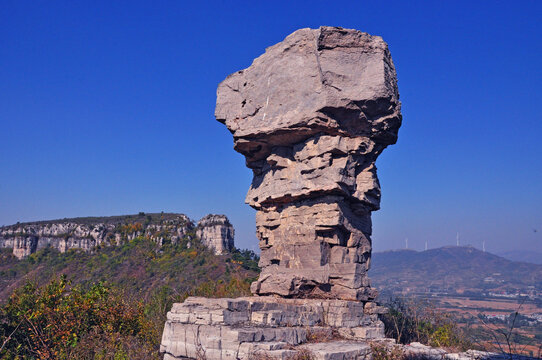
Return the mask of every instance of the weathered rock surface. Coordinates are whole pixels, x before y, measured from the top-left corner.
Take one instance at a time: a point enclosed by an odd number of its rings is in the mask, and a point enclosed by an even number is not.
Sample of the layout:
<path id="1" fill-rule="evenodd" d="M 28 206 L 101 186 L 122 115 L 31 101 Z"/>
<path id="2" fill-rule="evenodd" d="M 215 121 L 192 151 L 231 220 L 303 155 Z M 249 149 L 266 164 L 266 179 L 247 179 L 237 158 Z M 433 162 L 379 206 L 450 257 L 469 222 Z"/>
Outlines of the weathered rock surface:
<path id="1" fill-rule="evenodd" d="M 260 355 L 284 358 L 294 355 L 297 351 L 293 347 L 306 343 L 311 332 L 327 330 L 341 332 L 347 335 L 350 340 L 382 339 L 384 335 L 383 323 L 379 321 L 374 309 L 365 309 L 363 303 L 340 300 L 294 299 L 286 299 L 271 297 L 251 297 L 232 299 L 215 299 L 192 297 L 181 303 L 174 304 L 172 309 L 168 314 L 160 348 L 164 355 L 164 359 L 196 358 L 217 359 L 253 359 Z M 362 349 L 350 349 L 352 354 L 367 353 L 367 345 Z"/>
<path id="2" fill-rule="evenodd" d="M 137 237 L 146 237 L 157 242 L 161 245 L 166 242 L 176 243 L 185 236 L 191 236 L 196 229 L 193 221 L 183 214 L 143 214 L 95 218 L 80 218 L 19 224 L 0 227 L 0 248 L 12 248 L 15 256 L 20 259 L 46 247 L 51 247 L 63 252 L 72 249 L 91 250 L 101 245 L 118 245 L 126 241 L 130 241 Z M 214 249 L 220 244 L 225 244 L 220 248 L 222 253 L 228 251 L 234 247 L 233 238 L 233 227 L 225 216 L 219 216 L 215 222 L 216 226 L 211 225 L 215 215 L 208 215 L 200 221 L 205 239 L 204 244 Z M 228 231 L 221 231 L 222 227 Z"/>
<path id="3" fill-rule="evenodd" d="M 330 27 L 315 29 L 301 29 L 288 36 L 284 41 L 268 48 L 250 67 L 232 74 L 218 86 L 215 118 L 227 126 L 234 138 L 234 149 L 245 156 L 247 166 L 253 170 L 254 177 L 245 202 L 257 210 L 256 222 L 261 251 L 260 266 L 262 270 L 260 277 L 251 287 L 255 295 L 277 294 L 282 296 L 332 298 L 369 301 L 375 298 L 376 292 L 371 288 L 367 274 L 370 265 L 371 243 L 371 212 L 380 208 L 380 188 L 376 173 L 375 160 L 387 146 L 396 142 L 401 116 L 395 69 L 386 43 L 379 37 L 353 30 Z"/>
<path id="4" fill-rule="evenodd" d="M 198 221 L 196 234 L 206 246 L 214 250 L 215 254 L 220 255 L 231 252 L 234 247 L 234 229 L 225 215 L 219 215 L 209 214 Z"/>

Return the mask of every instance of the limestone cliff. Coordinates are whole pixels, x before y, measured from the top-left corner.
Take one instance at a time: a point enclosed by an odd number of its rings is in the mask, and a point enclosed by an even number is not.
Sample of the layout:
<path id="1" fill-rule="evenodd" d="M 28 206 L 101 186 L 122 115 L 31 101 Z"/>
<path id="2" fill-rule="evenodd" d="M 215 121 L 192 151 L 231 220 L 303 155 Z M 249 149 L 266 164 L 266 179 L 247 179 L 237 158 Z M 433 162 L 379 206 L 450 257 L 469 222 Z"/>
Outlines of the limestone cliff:
<path id="1" fill-rule="evenodd" d="M 18 224 L 0 227 L 0 248 L 12 248 L 15 256 L 20 259 L 46 247 L 51 247 L 63 252 L 72 249 L 80 249 L 88 251 L 103 245 L 117 245 L 141 236 L 149 238 L 161 244 L 168 242 L 176 243 L 186 235 L 190 236 L 197 229 L 193 221 L 184 214 L 147 214 L 141 213 L 136 215 L 90 218 L 78 218 L 37 222 Z M 222 253 L 233 249 L 233 228 L 225 216 L 221 216 L 223 223 L 229 226 L 228 231 L 221 232 L 218 226 L 218 231 L 209 231 L 202 234 L 205 238 L 204 243 L 215 250 L 219 243 L 225 244 L 221 249 Z"/>
<path id="2" fill-rule="evenodd" d="M 206 246 L 214 250 L 215 254 L 219 255 L 227 253 L 232 251 L 234 247 L 234 229 L 225 215 L 218 215 L 210 214 L 199 220 L 197 227 L 196 234 Z"/>

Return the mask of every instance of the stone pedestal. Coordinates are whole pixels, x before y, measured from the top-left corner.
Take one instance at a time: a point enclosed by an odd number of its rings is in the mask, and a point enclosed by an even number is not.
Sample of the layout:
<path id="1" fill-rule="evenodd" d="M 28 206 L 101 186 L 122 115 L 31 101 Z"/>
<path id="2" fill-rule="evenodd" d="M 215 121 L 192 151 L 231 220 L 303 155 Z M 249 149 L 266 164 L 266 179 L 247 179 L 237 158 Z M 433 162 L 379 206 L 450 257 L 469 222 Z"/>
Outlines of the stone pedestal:
<path id="1" fill-rule="evenodd" d="M 329 354 L 341 354 L 340 359 L 352 359 L 365 358 L 369 353 L 369 348 L 365 341 L 384 338 L 384 327 L 377 314 L 383 309 L 372 303 L 339 300 L 299 299 L 289 299 L 274 297 L 251 297 L 231 299 L 215 299 L 196 297 L 190 297 L 185 302 L 174 304 L 167 317 L 160 350 L 164 355 L 164 360 L 182 359 L 186 358 L 214 360 L 271 358 L 284 359 L 290 358 L 300 352 L 312 352 L 315 358 L 329 358 Z"/>

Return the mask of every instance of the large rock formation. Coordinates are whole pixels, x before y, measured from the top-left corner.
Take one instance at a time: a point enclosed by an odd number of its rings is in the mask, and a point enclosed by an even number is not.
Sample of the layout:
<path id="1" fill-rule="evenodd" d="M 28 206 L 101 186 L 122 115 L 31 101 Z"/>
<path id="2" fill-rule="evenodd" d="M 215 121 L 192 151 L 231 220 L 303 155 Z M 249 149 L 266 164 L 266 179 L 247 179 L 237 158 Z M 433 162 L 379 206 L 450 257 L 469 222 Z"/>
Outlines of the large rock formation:
<path id="1" fill-rule="evenodd" d="M 231 252 L 234 248 L 234 229 L 226 216 L 222 215 L 209 214 L 199 220 L 197 227 L 196 234 L 207 247 L 214 250 L 216 255 L 222 255 Z"/>
<path id="2" fill-rule="evenodd" d="M 247 166 L 253 170 L 254 176 L 246 201 L 257 210 L 256 222 L 261 251 L 261 276 L 251 287 L 255 295 L 281 295 L 233 299 L 188 298 L 183 304 L 174 304 L 165 324 L 161 347 L 165 359 L 201 358 L 216 359 L 290 358 L 311 352 L 314 359 L 371 359 L 371 351 L 366 341 L 384 338 L 383 324 L 377 317 L 384 310 L 372 302 L 377 293 L 370 287 L 367 275 L 371 251 L 371 212 L 379 208 L 380 193 L 375 164 L 376 158 L 386 146 L 395 142 L 401 121 L 395 71 L 386 44 L 379 38 L 354 30 L 324 27 L 297 31 L 256 59 L 250 67 L 229 76 L 218 88 L 216 118 L 225 124 L 234 136 L 235 149 L 246 157 Z M 313 332 L 328 334 L 331 341 L 324 344 L 307 343 Z"/>
<path id="3" fill-rule="evenodd" d="M 375 160 L 387 146 L 396 142 L 401 120 L 400 105 L 395 70 L 387 45 L 381 38 L 358 31 L 332 27 L 322 27 L 318 29 L 301 29 L 288 36 L 284 41 L 268 48 L 250 67 L 232 74 L 218 86 L 215 118 L 227 126 L 234 138 L 234 149 L 245 156 L 247 166 L 253 170 L 254 177 L 245 201 L 257 210 L 256 223 L 261 252 L 261 276 L 252 286 L 253 293 L 259 295 L 276 294 L 288 297 L 312 297 L 370 301 L 376 296 L 367 276 L 371 251 L 371 212 L 379 209 L 380 189 L 376 173 Z"/>
<path id="4" fill-rule="evenodd" d="M 209 215 L 200 220 L 197 230 L 192 220 L 183 214 L 158 213 L 152 214 L 141 213 L 137 215 L 130 215 L 94 218 L 78 218 L 18 224 L 0 227 L 0 248 L 12 248 L 15 256 L 20 259 L 25 257 L 41 249 L 48 247 L 64 252 L 70 249 L 78 249 L 89 251 L 101 245 L 118 245 L 123 242 L 132 240 L 137 237 L 145 237 L 157 242 L 161 245 L 167 242 L 176 243 L 185 237 L 190 238 L 195 230 L 205 245 L 217 252 L 224 253 L 234 248 L 233 227 L 225 216 Z"/>

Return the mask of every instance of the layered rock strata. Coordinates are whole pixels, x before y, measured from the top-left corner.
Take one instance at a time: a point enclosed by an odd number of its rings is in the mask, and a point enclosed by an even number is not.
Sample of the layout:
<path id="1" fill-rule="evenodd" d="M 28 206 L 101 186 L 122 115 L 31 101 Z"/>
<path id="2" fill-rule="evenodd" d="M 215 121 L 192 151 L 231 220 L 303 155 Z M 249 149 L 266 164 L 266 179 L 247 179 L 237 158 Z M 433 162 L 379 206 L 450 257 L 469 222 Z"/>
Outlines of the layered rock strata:
<path id="1" fill-rule="evenodd" d="M 197 237 L 201 239 L 202 243 L 211 249 L 213 249 L 216 255 L 222 255 L 231 252 L 234 248 L 234 229 L 228 219 L 225 215 L 219 215 L 209 214 L 198 221 L 196 232 Z"/>
<path id="2" fill-rule="evenodd" d="M 282 359 L 292 357 L 301 349 L 319 350 L 311 348 L 319 345 L 309 343 L 316 333 L 329 337 L 339 337 L 343 340 L 342 349 L 335 349 L 336 354 L 346 351 L 352 356 L 343 359 L 361 358 L 369 353 L 369 345 L 354 342 L 354 340 L 371 340 L 384 338 L 384 329 L 376 314 L 380 309 L 376 307 L 364 307 L 363 303 L 339 300 L 293 299 L 279 299 L 272 297 L 252 297 L 232 299 L 214 299 L 191 297 L 183 303 L 174 304 L 172 309 L 168 314 L 160 349 L 166 359 L 199 358 L 212 359 L 240 359 L 273 358 Z"/>
<path id="3" fill-rule="evenodd" d="M 200 220 L 197 230 L 194 222 L 184 214 L 142 214 L 132 215 L 95 218 L 80 218 L 19 224 L 0 227 L 0 248 L 12 248 L 15 256 L 20 259 L 25 257 L 43 248 L 50 247 L 62 252 L 72 249 L 78 249 L 89 251 L 99 246 L 106 245 L 119 245 L 126 241 L 130 241 L 138 237 L 146 237 L 162 245 L 166 243 L 176 243 L 185 237 L 192 241 L 193 233 L 197 231 L 203 236 L 202 242 L 216 252 L 218 248 L 221 254 L 234 248 L 234 229 L 225 216 L 209 215 Z"/>
<path id="4" fill-rule="evenodd" d="M 380 208 L 380 188 L 376 173 L 375 160 L 387 146 L 396 142 L 401 120 L 400 105 L 395 70 L 387 45 L 381 38 L 358 31 L 331 27 L 322 27 L 318 29 L 300 29 L 280 43 L 270 47 L 247 68 L 230 75 L 218 86 L 215 118 L 227 126 L 234 138 L 234 149 L 245 156 L 247 166 L 252 169 L 254 177 L 245 202 L 257 210 L 256 223 L 261 253 L 261 275 L 251 288 L 253 293 L 259 295 L 275 294 L 287 297 L 310 297 L 369 301 L 375 298 L 376 292 L 371 288 L 367 274 L 370 265 L 371 243 L 371 212 Z"/>

